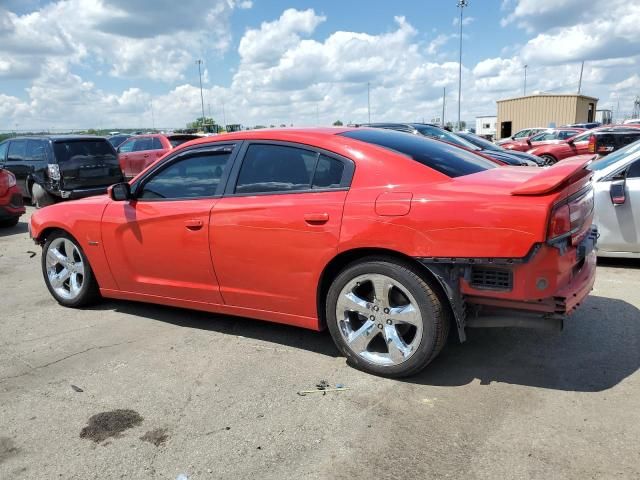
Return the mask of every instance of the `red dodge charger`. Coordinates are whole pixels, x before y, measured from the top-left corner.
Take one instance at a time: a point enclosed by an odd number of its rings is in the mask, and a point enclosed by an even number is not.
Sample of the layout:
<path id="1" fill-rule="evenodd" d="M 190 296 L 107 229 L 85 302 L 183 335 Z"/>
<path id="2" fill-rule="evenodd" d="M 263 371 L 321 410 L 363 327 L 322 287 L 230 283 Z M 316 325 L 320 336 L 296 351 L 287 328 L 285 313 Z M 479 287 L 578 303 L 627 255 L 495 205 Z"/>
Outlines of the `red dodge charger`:
<path id="1" fill-rule="evenodd" d="M 43 246 L 42 269 L 47 287 L 59 304 L 78 308 L 103 297 L 142 301 L 260 319 L 318 330 L 328 327 L 336 344 L 354 366 L 376 374 L 398 377 L 416 373 L 434 359 L 443 347 L 450 329 L 463 342 L 467 326 L 539 326 L 556 328 L 587 296 L 594 282 L 596 230 L 592 227 L 593 193 L 587 160 L 568 160 L 550 168 L 500 167 L 485 157 L 436 140 L 383 129 L 329 128 L 246 131 L 185 143 L 129 182 L 111 186 L 108 195 L 57 204 L 38 211 L 31 216 L 30 235 Z"/>

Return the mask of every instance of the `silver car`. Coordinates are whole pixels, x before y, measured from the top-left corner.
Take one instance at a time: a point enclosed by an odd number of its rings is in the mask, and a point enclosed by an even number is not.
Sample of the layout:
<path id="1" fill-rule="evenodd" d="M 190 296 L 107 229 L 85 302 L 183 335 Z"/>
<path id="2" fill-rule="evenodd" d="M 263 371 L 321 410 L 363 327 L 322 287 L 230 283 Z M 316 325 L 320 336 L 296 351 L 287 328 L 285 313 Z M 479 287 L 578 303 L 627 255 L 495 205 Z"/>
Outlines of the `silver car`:
<path id="1" fill-rule="evenodd" d="M 593 163 L 590 167 L 594 172 L 595 202 L 595 217 L 594 222 L 598 227 L 600 235 L 598 242 L 598 256 L 605 257 L 615 257 L 640 258 L 640 141 L 637 141 Z"/>

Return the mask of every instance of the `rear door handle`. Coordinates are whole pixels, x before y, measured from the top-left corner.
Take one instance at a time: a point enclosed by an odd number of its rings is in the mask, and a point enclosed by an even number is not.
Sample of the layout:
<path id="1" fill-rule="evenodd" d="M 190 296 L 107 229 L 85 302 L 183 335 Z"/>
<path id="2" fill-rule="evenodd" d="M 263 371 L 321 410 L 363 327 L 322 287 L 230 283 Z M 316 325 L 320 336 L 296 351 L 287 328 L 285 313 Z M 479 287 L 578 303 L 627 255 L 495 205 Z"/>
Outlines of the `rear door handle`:
<path id="1" fill-rule="evenodd" d="M 143 157 L 146 158 L 150 155 L 147 154 L 144 154 Z"/>
<path id="2" fill-rule="evenodd" d="M 198 230 L 202 228 L 203 224 L 204 223 L 200 220 L 196 219 L 192 219 L 190 220 L 186 220 L 185 223 L 186 228 L 190 230 Z"/>
<path id="3" fill-rule="evenodd" d="M 304 220 L 309 224 L 313 225 L 317 225 L 326 223 L 329 219 L 329 214 L 327 213 L 309 213 L 304 215 Z"/>

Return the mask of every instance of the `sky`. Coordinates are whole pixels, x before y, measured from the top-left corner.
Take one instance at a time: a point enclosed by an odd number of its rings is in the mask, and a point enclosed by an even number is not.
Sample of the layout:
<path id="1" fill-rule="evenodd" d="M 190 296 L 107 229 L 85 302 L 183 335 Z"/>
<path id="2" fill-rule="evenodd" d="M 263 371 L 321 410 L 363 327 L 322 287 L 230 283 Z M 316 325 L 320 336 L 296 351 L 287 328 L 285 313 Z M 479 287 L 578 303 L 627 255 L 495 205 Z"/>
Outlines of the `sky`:
<path id="1" fill-rule="evenodd" d="M 0 130 L 115 128 L 179 128 L 202 115 L 197 58 L 202 60 L 204 111 L 219 123 L 251 125 L 309 125 L 368 121 L 367 83 L 370 87 L 371 121 L 430 121 L 441 116 L 443 89 L 447 89 L 445 120 L 456 121 L 458 106 L 459 9 L 456 0 L 341 0 L 179 0 L 0 0 Z M 611 108 L 622 117 L 632 111 L 634 98 L 640 94 L 640 0 L 469 0 L 463 15 L 462 120 L 472 121 L 477 115 L 494 115 L 497 100 L 523 94 L 525 64 L 527 73 L 527 92 L 576 93 L 581 64 L 584 60 L 582 93 L 600 98 L 598 108 Z"/>

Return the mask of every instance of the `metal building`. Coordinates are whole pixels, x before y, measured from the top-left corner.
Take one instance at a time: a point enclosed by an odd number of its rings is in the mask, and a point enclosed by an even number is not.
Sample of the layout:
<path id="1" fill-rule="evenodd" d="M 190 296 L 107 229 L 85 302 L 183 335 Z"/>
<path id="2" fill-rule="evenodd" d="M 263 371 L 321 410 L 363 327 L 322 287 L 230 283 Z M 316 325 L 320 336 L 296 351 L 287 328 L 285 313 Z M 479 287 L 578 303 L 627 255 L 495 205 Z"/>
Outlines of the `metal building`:
<path id="1" fill-rule="evenodd" d="M 575 94 L 538 94 L 501 100 L 497 101 L 497 138 L 506 138 L 525 128 L 544 127 L 552 127 L 576 123 L 594 122 L 598 98 Z"/>

